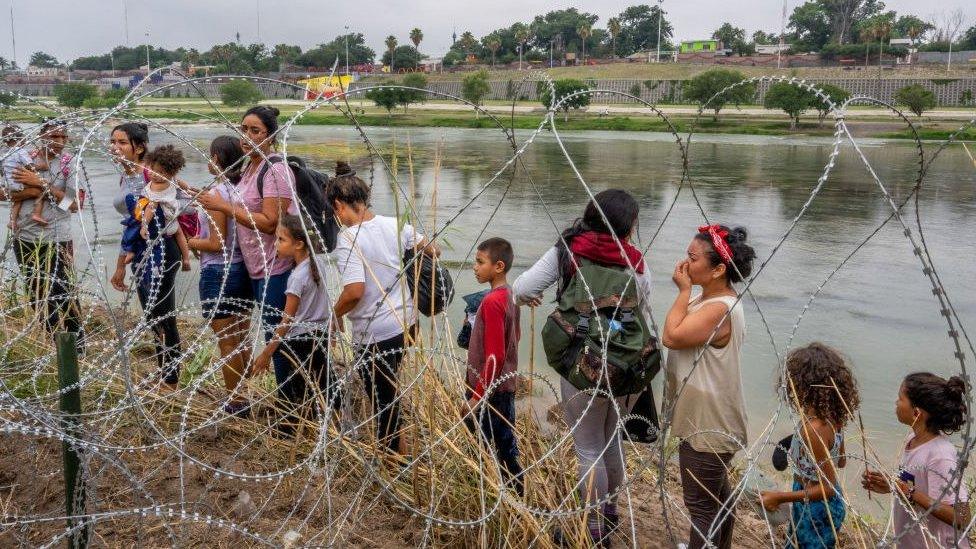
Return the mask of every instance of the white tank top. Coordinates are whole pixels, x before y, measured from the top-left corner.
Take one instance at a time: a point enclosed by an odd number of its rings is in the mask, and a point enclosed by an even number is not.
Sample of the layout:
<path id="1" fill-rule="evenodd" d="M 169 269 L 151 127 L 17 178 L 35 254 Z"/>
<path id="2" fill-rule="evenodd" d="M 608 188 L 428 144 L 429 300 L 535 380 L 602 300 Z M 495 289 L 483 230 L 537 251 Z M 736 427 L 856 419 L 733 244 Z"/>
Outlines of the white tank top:
<path id="1" fill-rule="evenodd" d="M 720 302 L 730 309 L 731 336 L 727 344 L 720 349 L 710 345 L 690 349 L 668 350 L 666 365 L 666 403 L 675 402 L 670 434 L 690 443 L 692 448 L 700 452 L 734 453 L 747 443 L 747 418 L 742 385 L 740 364 L 742 343 L 746 333 L 745 321 L 742 303 L 736 303 L 736 296 L 723 296 L 701 301 L 700 295 L 690 299 L 689 314 L 697 311 L 710 302 Z M 696 365 L 693 361 L 700 353 L 701 357 Z M 681 386 L 687 376 L 687 383 Z"/>

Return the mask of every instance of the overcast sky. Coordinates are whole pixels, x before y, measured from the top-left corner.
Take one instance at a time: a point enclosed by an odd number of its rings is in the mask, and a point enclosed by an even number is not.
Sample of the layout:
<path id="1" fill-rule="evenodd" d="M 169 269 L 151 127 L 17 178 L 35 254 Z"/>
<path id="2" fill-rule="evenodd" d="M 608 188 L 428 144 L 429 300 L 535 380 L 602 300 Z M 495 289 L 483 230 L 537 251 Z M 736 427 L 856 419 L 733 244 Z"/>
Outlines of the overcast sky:
<path id="1" fill-rule="evenodd" d="M 172 49 L 181 46 L 206 50 L 214 44 L 232 41 L 238 31 L 244 44 L 259 41 L 271 45 L 282 42 L 301 45 L 303 50 L 343 33 L 346 24 L 352 32 L 363 32 L 374 51 L 384 51 L 383 39 L 391 33 L 407 44 L 409 29 L 421 27 L 425 36 L 420 48 L 426 55 L 442 55 L 450 45 L 452 31 L 472 30 L 477 37 L 519 20 L 528 22 L 537 14 L 573 6 L 600 16 L 597 26 L 603 27 L 607 19 L 641 0 L 592 0 L 585 2 L 529 0 L 414 0 L 410 1 L 394 0 L 86 0 L 74 1 L 0 0 L 7 13 L 1 26 L 4 43 L 0 43 L 0 56 L 12 58 L 9 28 L 9 6 L 13 7 L 16 30 L 17 61 L 23 66 L 31 52 L 43 50 L 66 62 L 83 55 L 106 53 L 114 45 L 125 44 L 122 4 L 127 3 L 129 44 L 145 44 L 147 30 L 152 44 Z M 664 8 L 679 40 L 707 37 L 726 20 L 750 33 L 758 29 L 779 32 L 782 0 L 664 0 Z M 887 7 L 902 13 L 913 13 L 925 18 L 957 8 L 964 9 L 967 19 L 964 29 L 976 23 L 976 3 L 972 0 L 887 0 Z M 802 1 L 788 0 L 789 12 Z M 657 0 L 642 0 L 652 4 Z"/>

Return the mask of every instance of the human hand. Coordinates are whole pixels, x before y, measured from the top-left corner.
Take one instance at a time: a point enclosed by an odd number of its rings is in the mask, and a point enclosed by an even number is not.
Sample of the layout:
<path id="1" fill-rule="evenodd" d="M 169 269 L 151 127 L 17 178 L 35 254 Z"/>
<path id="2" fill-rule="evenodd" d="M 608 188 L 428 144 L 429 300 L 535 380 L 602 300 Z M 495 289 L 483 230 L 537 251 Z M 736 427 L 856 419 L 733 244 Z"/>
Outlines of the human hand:
<path id="1" fill-rule="evenodd" d="M 125 272 L 124 267 L 118 267 L 115 271 L 110 281 L 113 288 L 118 291 L 123 292 L 127 290 L 127 287 L 124 281 L 125 277 Z"/>
<path id="2" fill-rule="evenodd" d="M 879 472 L 865 470 L 862 476 L 862 487 L 870 492 L 883 493 L 890 493 L 891 489 L 884 476 Z"/>
<path id="3" fill-rule="evenodd" d="M 13 172 L 11 176 L 13 180 L 25 186 L 40 188 L 45 187 L 45 183 L 38 173 L 32 170 L 22 167 L 18 167 Z"/>
<path id="4" fill-rule="evenodd" d="M 267 352 L 267 347 L 254 361 L 251 370 L 252 375 L 262 375 L 268 371 L 271 363 L 271 359 L 272 353 Z"/>
<path id="5" fill-rule="evenodd" d="M 525 305 L 534 308 L 540 306 L 542 303 L 542 299 L 540 295 L 536 297 L 532 297 L 525 299 Z"/>
<path id="6" fill-rule="evenodd" d="M 196 202 L 205 209 L 229 214 L 231 210 L 231 204 L 215 193 L 203 193 L 196 195 Z"/>
<path id="7" fill-rule="evenodd" d="M 677 263 L 672 276 L 672 280 L 680 291 L 690 290 L 692 285 L 689 272 L 689 264 L 688 260 L 684 260 Z"/>
<path id="8" fill-rule="evenodd" d="M 780 499 L 779 492 L 767 491 L 760 492 L 762 507 L 768 512 L 775 512 L 782 503 Z"/>

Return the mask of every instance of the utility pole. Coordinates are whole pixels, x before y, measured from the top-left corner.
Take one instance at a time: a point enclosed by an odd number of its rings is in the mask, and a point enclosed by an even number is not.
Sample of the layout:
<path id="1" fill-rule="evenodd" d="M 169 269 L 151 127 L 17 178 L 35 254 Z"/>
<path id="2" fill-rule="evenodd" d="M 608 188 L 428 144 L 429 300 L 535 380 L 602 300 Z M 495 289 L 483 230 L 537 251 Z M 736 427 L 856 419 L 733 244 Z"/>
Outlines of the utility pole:
<path id="1" fill-rule="evenodd" d="M 15 36 L 14 25 L 14 16 L 13 5 L 11 2 L 10 9 L 10 20 L 11 30 L 12 52 L 13 58 L 12 60 L 13 64 L 17 64 L 17 57 Z"/>
<path id="2" fill-rule="evenodd" d="M 345 57 L 346 57 L 345 61 L 346 75 L 350 75 L 349 62 L 349 26 L 345 24 L 344 28 L 346 32 L 345 35 Z"/>
<path id="3" fill-rule="evenodd" d="M 663 4 L 663 0 L 658 0 L 658 30 L 657 47 L 656 58 L 655 62 L 658 63 L 660 62 L 661 33 L 663 14 L 662 6 Z"/>
<path id="4" fill-rule="evenodd" d="M 784 48 L 785 44 L 784 40 L 785 24 L 787 13 L 787 0 L 784 0 L 781 18 L 781 24 L 779 36 L 779 44 L 777 50 L 777 69 L 781 69 L 781 60 L 782 52 Z"/>
<path id="5" fill-rule="evenodd" d="M 262 43 L 261 35 L 260 22 L 261 18 L 260 13 L 260 0 L 255 0 L 256 20 L 256 24 L 257 40 L 259 44 Z"/>
<path id="6" fill-rule="evenodd" d="M 122 2 L 123 29 L 125 42 L 126 47 L 130 47 L 129 33 L 127 13 L 127 0 L 121 0 Z"/>
<path id="7" fill-rule="evenodd" d="M 150 39 L 150 34 L 148 30 L 145 34 L 147 39 L 146 48 L 147 73 L 147 80 L 151 71 L 150 58 L 150 47 L 149 43 Z"/>

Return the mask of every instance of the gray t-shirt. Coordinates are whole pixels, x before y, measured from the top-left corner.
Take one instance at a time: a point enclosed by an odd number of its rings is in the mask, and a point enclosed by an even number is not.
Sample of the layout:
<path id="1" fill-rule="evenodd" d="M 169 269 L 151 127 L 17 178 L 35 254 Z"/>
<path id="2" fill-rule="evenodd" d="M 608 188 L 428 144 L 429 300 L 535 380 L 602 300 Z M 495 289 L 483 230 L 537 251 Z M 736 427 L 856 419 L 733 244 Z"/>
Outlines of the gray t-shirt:
<path id="1" fill-rule="evenodd" d="M 71 166 L 71 155 L 62 155 L 50 160 L 48 172 L 40 172 L 40 176 L 47 181 L 51 187 L 65 192 L 65 198 L 58 204 L 53 203 L 50 198 L 43 198 L 46 202 L 41 216 L 49 223 L 45 226 L 33 221 L 32 216 L 34 206 L 36 199 L 24 200 L 17 221 L 18 226 L 17 239 L 33 242 L 66 242 L 72 240 L 71 220 L 72 214 L 69 210 L 70 203 L 75 200 L 77 196 L 74 174 L 70 172 Z"/>
<path id="2" fill-rule="evenodd" d="M 143 189 L 148 182 L 142 169 L 138 169 L 133 174 L 129 175 L 123 172 L 120 183 L 113 197 L 113 206 L 119 214 L 125 217 L 128 213 L 125 202 L 125 198 L 127 194 L 131 194 L 137 198 L 142 196 Z"/>
<path id="3" fill-rule="evenodd" d="M 286 288 L 285 293 L 297 296 L 300 302 L 291 326 L 287 335 L 291 337 L 307 333 L 314 330 L 327 330 L 332 316 L 332 303 L 329 295 L 326 263 L 324 254 L 319 254 L 313 259 L 318 267 L 319 283 L 315 283 L 311 268 L 312 256 L 297 265 L 290 274 Z"/>

